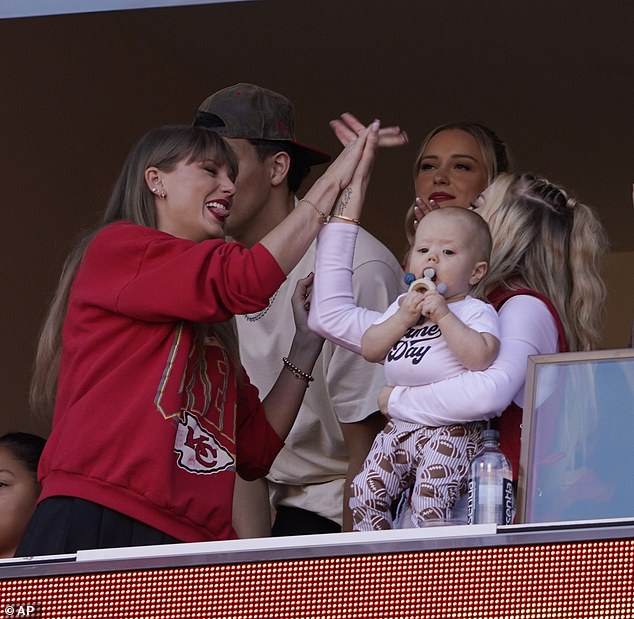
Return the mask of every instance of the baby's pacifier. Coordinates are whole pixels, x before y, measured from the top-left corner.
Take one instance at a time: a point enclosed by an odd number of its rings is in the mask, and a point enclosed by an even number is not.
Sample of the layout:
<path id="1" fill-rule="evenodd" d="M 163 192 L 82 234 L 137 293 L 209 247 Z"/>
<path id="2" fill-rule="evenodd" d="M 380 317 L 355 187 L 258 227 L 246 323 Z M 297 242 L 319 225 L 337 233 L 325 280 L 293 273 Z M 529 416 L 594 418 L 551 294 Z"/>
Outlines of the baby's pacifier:
<path id="1" fill-rule="evenodd" d="M 414 291 L 422 293 L 432 290 L 437 290 L 440 294 L 444 294 L 446 292 L 447 288 L 446 284 L 440 283 L 436 286 L 432 279 L 435 277 L 435 270 L 432 268 L 426 268 L 423 272 L 423 277 L 418 279 L 415 278 L 414 274 L 409 272 L 405 274 L 404 279 L 405 283 L 409 286 L 408 292 L 412 292 Z"/>

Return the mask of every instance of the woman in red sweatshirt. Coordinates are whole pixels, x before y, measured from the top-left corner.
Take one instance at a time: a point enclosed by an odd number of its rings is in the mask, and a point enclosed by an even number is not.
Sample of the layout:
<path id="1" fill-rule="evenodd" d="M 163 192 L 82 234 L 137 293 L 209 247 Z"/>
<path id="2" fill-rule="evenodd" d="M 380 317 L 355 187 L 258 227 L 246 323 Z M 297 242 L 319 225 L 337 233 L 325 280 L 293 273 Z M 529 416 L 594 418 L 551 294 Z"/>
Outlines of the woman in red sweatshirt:
<path id="1" fill-rule="evenodd" d="M 131 152 L 116 183 L 100 228 L 85 238 L 69 256 L 40 338 L 32 387 L 33 406 L 54 409 L 52 431 L 40 462 L 39 476 L 42 487 L 40 502 L 15 556 L 69 553 L 80 549 L 226 539 L 236 537 L 231 525 L 231 503 L 236 470 L 247 480 L 265 476 L 292 425 L 322 343 L 307 327 L 305 307 L 311 278 L 301 281 L 293 299 L 297 332 L 287 357 L 280 359 L 280 377 L 262 403 L 240 364 L 231 317 L 261 310 L 317 234 L 340 193 L 355 171 L 370 170 L 379 126 L 375 123 L 357 140 L 343 150 L 289 217 L 251 249 L 224 239 L 223 225 L 231 210 L 237 166 L 233 151 L 213 132 L 197 127 L 164 127 L 148 132 Z"/>

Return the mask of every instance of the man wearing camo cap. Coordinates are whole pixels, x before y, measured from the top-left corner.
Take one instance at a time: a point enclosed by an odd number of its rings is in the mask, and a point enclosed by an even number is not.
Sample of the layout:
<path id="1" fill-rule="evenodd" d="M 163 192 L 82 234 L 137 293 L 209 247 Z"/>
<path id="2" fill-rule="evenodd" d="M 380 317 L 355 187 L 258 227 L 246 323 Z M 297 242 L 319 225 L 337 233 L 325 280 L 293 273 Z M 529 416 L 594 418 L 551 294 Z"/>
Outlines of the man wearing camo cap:
<path id="1" fill-rule="evenodd" d="M 326 342 L 313 371 L 314 380 L 307 391 L 295 424 L 267 477 L 267 484 L 237 480 L 234 504 L 234 525 L 240 537 L 270 535 L 268 495 L 274 514 L 273 535 L 286 535 L 333 532 L 352 529 L 347 501 L 349 482 L 360 469 L 374 437 L 385 421 L 377 412 L 377 393 L 384 383 L 382 367 L 365 361 L 358 355 Z M 295 208 L 297 191 L 312 166 L 328 162 L 330 155 L 296 140 L 294 124 L 294 106 L 285 96 L 253 84 L 239 83 L 212 94 L 199 107 L 194 124 L 208 127 L 226 138 L 238 156 L 240 165 L 234 202 L 224 230 L 234 239 L 250 247 L 260 240 Z M 290 300 L 297 281 L 313 271 L 315 243 L 311 247 L 264 310 L 254 314 L 236 317 L 243 363 L 252 381 L 264 396 L 269 391 L 279 372 L 293 336 L 294 325 Z M 385 246 L 361 228 L 356 247 L 354 267 L 355 303 L 382 312 L 402 289 L 402 270 L 398 262 Z"/>

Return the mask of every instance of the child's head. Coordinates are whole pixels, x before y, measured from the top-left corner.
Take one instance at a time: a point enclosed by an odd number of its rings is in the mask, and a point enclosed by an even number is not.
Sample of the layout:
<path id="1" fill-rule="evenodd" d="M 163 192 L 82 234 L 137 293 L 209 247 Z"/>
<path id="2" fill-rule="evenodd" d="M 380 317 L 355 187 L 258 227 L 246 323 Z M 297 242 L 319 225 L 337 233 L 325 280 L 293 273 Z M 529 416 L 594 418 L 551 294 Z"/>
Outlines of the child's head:
<path id="1" fill-rule="evenodd" d="M 37 476 L 37 469 L 40 455 L 45 443 L 44 439 L 35 435 L 24 433 L 11 433 L 0 436 L 0 558 L 12 557 L 33 512 L 40 492 Z"/>
<path id="2" fill-rule="evenodd" d="M 434 210 L 423 217 L 417 228 L 408 263 L 408 270 L 418 278 L 422 277 L 425 268 L 434 268 L 436 275 L 436 282 L 446 284 L 447 290 L 444 296 L 449 300 L 463 296 L 469 292 L 486 274 L 492 243 L 490 231 L 485 221 L 471 210 L 459 207 L 450 206 Z"/>

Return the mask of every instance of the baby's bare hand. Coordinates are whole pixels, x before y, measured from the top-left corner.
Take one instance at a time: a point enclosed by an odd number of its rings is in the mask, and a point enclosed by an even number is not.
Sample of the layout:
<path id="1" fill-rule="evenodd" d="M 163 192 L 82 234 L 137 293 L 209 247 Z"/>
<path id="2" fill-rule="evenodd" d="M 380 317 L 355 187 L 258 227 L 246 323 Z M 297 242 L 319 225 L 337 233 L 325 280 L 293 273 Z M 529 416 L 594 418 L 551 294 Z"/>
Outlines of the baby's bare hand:
<path id="1" fill-rule="evenodd" d="M 432 321 L 438 323 L 449 311 L 446 299 L 436 290 L 431 290 L 424 294 L 424 298 L 422 304 L 422 313 Z"/>
<path id="2" fill-rule="evenodd" d="M 415 325 L 423 314 L 423 307 L 424 295 L 419 292 L 409 292 L 402 298 L 398 312 L 405 324 L 409 326 Z"/>

